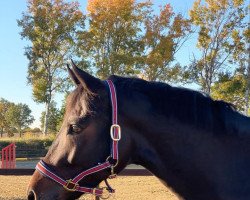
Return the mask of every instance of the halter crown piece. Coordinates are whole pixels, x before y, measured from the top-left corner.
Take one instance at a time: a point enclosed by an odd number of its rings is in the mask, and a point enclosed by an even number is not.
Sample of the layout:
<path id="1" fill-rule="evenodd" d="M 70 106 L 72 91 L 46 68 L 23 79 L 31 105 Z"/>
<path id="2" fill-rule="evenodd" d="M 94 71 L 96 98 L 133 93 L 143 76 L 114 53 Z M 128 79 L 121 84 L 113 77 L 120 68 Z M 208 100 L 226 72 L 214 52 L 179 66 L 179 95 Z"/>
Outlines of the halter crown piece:
<path id="1" fill-rule="evenodd" d="M 107 84 L 109 89 L 112 108 L 112 124 L 110 128 L 110 134 L 112 141 L 111 150 L 111 154 L 106 160 L 106 161 L 82 172 L 72 179 L 66 180 L 58 175 L 41 159 L 36 166 L 36 170 L 46 177 L 51 179 L 64 187 L 68 191 L 73 192 L 77 191 L 78 192 L 89 193 L 100 197 L 104 199 L 109 198 L 110 194 L 116 192 L 110 186 L 106 179 L 105 182 L 108 187 L 102 188 L 91 188 L 79 186 L 79 182 L 85 177 L 91 174 L 93 174 L 108 168 L 112 169 L 111 170 L 111 174 L 108 178 L 115 178 L 116 174 L 114 173 L 114 169 L 118 163 L 118 143 L 121 138 L 121 129 L 118 124 L 117 113 L 117 103 L 116 90 L 114 84 L 110 79 L 105 81 Z M 108 190 L 108 195 L 104 195 L 104 189 Z"/>

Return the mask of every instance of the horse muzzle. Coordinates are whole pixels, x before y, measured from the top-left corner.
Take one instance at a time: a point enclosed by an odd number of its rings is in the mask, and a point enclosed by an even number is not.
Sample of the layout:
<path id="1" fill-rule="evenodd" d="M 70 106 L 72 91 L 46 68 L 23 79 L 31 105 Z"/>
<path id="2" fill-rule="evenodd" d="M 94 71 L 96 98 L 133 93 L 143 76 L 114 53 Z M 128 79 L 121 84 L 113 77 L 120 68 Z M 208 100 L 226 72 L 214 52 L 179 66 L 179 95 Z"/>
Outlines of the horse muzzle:
<path id="1" fill-rule="evenodd" d="M 56 200 L 76 199 L 74 198 L 69 198 L 68 194 L 67 194 L 66 190 L 65 190 L 53 181 L 43 176 L 36 170 L 33 175 L 30 181 L 27 192 L 27 199 L 30 200 Z"/>

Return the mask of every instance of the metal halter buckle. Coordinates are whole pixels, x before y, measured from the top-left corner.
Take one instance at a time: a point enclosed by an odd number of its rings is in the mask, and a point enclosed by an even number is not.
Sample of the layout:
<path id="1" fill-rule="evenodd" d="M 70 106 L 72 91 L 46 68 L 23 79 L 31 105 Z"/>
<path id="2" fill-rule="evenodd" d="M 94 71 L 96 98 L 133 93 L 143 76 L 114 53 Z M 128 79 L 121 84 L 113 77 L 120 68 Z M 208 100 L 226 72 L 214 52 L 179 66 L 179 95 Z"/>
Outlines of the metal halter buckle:
<path id="1" fill-rule="evenodd" d="M 119 141 L 121 138 L 121 127 L 117 124 L 113 124 L 112 126 L 111 124 L 110 133 L 111 137 L 113 141 Z M 118 129 L 118 134 L 117 138 L 115 137 L 114 132 L 115 129 Z"/>
<path id="2" fill-rule="evenodd" d="M 66 185 L 63 186 L 66 190 L 72 192 L 76 191 L 76 187 L 79 185 L 76 183 L 72 182 L 72 179 L 66 180 L 66 183 L 67 181 Z"/>

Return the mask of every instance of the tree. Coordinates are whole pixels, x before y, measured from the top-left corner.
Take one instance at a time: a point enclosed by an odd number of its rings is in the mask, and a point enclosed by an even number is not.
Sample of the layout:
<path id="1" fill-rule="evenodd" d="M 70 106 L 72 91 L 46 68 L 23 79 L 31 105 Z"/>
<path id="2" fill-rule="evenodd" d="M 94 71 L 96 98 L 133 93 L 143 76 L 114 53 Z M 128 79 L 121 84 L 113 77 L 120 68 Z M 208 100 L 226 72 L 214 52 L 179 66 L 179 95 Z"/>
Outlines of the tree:
<path id="1" fill-rule="evenodd" d="M 150 4 L 149 2 L 142 3 L 138 3 L 134 0 L 125 0 L 121 2 L 120 0 L 89 0 L 87 9 L 88 11 L 88 21 L 89 25 L 88 29 L 81 32 L 79 32 L 79 42 L 78 47 L 79 51 L 79 55 L 83 56 L 90 64 L 99 77 L 105 79 L 111 74 L 124 75 L 133 74 L 137 73 L 138 68 L 137 67 L 142 49 L 142 42 L 138 36 L 138 34 L 141 30 L 141 25 L 143 21 L 146 11 Z"/>
<path id="2" fill-rule="evenodd" d="M 92 0 L 88 2 L 88 12 L 89 28 L 79 33 L 79 55 L 84 56 L 90 65 L 100 78 L 105 79 L 111 74 L 124 75 L 138 75 L 149 80 L 167 80 L 176 75 L 181 71 L 181 67 L 177 64 L 171 67 L 170 65 L 175 59 L 175 55 L 187 39 L 191 31 L 190 21 L 186 19 L 180 14 L 175 14 L 169 4 L 162 7 L 159 15 L 154 14 L 153 5 L 150 1 L 140 2 L 133 0 L 126 0 L 122 2 L 119 0 Z"/>
<path id="3" fill-rule="evenodd" d="M 179 79 L 181 75 L 182 71 L 181 66 L 177 63 L 171 67 L 171 65 L 175 59 L 175 56 L 182 46 L 188 39 L 192 32 L 190 20 L 186 19 L 180 14 L 175 14 L 170 4 L 167 4 L 161 8 L 159 15 L 154 14 L 150 13 L 145 20 L 145 34 L 143 38 L 145 48 L 144 51 L 144 60 L 143 75 L 147 80 L 156 81 L 154 80 L 171 81 L 175 81 Z"/>
<path id="4" fill-rule="evenodd" d="M 22 29 L 21 34 L 22 38 L 30 41 L 30 45 L 25 48 L 25 54 L 29 60 L 28 73 L 28 82 L 33 86 L 33 96 L 35 101 L 39 103 L 45 103 L 46 111 L 45 110 L 44 127 L 43 132 L 47 135 L 47 130 L 49 113 L 49 109 L 53 93 L 63 90 L 67 85 L 66 77 L 64 69 L 65 63 L 69 56 L 73 54 L 76 36 L 76 32 L 84 26 L 84 17 L 82 13 L 79 9 L 79 4 L 76 2 L 67 3 L 62 0 L 28 0 L 28 8 L 26 12 L 22 14 L 22 18 L 18 20 L 18 24 Z"/>
<path id="5" fill-rule="evenodd" d="M 244 28 L 237 30 L 233 30 L 232 35 L 235 42 L 236 48 L 232 56 L 232 60 L 229 61 L 233 64 L 238 65 L 237 72 L 242 75 L 241 77 L 245 80 L 243 80 L 245 83 L 244 108 L 246 116 L 248 113 L 250 102 L 250 97 L 249 99 L 250 93 L 250 22 L 248 22 L 248 26 Z"/>
<path id="6" fill-rule="evenodd" d="M 243 0 L 225 0 L 221 1 L 215 0 L 207 0 L 203 1 L 197 0 L 194 3 L 193 7 L 190 11 L 191 20 L 196 27 L 198 27 L 198 41 L 197 46 L 201 52 L 201 58 L 194 58 L 190 67 L 191 75 L 192 80 L 193 80 L 199 84 L 204 92 L 209 93 L 211 92 L 211 87 L 213 82 L 217 80 L 219 74 L 225 70 L 225 66 L 231 57 L 237 49 L 237 45 L 234 39 L 234 30 L 239 30 L 247 25 L 246 24 L 244 19 L 247 15 L 245 3 Z"/>
<path id="7" fill-rule="evenodd" d="M 56 133 L 58 130 L 58 125 L 60 122 L 61 117 L 59 109 L 56 108 L 56 104 L 53 100 L 51 103 L 50 110 L 49 109 L 50 114 L 48 120 L 48 130 L 49 132 Z M 41 127 L 45 126 L 44 125 L 45 112 L 42 112 L 41 115 L 40 121 L 41 123 Z"/>
<path id="8" fill-rule="evenodd" d="M 11 104 L 10 102 L 2 98 L 0 100 L 0 134 L 2 138 L 4 131 L 8 131 L 9 129 L 9 124 L 6 118 L 6 113 Z"/>
<path id="9" fill-rule="evenodd" d="M 22 132 L 24 128 L 26 128 L 34 121 L 34 117 L 31 115 L 31 111 L 27 104 L 18 103 L 20 104 L 11 104 L 6 113 L 6 119 L 9 124 L 14 128 L 16 128 L 18 132 L 20 137 L 22 136 Z"/>
<path id="10" fill-rule="evenodd" d="M 211 88 L 211 96 L 215 99 L 221 100 L 222 99 L 235 105 L 237 109 L 238 110 L 242 112 L 245 110 L 245 94 L 247 86 L 247 82 L 243 75 L 240 73 L 235 73 L 234 75 L 226 74 L 220 75 L 219 79 L 214 84 Z"/>

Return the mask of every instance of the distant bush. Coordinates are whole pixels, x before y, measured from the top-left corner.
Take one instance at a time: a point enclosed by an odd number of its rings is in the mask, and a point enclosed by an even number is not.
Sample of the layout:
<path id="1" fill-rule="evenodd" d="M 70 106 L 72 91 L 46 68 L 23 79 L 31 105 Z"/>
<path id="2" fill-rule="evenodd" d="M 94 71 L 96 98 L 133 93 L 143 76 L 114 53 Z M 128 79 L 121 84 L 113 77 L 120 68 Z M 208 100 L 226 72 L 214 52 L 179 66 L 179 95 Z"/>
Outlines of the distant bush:
<path id="1" fill-rule="evenodd" d="M 21 131 L 25 133 L 25 132 L 29 132 L 33 129 L 29 127 L 27 127 Z"/>
<path id="2" fill-rule="evenodd" d="M 37 128 L 32 129 L 31 132 L 34 133 L 38 133 L 42 131 L 40 129 L 36 127 Z"/>
<path id="3" fill-rule="evenodd" d="M 38 128 L 37 127 L 33 129 L 29 127 L 26 128 L 21 132 L 25 133 L 29 132 L 36 133 L 42 133 L 40 129 Z"/>

